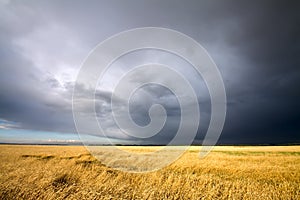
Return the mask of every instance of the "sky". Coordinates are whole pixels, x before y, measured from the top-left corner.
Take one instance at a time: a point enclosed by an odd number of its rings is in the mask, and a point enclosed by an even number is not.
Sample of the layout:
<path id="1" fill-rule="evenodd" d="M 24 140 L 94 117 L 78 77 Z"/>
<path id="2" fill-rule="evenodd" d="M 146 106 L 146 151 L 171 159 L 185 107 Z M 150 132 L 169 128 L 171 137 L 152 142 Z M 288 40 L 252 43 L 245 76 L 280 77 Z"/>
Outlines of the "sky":
<path id="1" fill-rule="evenodd" d="M 113 35 L 130 29 L 144 27 L 162 27 L 179 31 L 193 38 L 205 48 L 218 67 L 223 78 L 227 97 L 227 114 L 223 130 L 219 140 L 219 144 L 276 144 L 300 142 L 300 44 L 299 40 L 300 30 L 300 1 L 243 0 L 239 1 L 223 0 L 194 0 L 179 1 L 175 0 L 122 0 L 100 1 L 57 0 L 47 1 L 30 0 L 26 1 L 0 0 L 0 142 L 50 143 L 71 142 L 80 142 L 80 138 L 77 134 L 72 113 L 72 94 L 77 75 L 84 60 L 96 45 Z M 147 49 L 130 53 L 113 63 L 97 87 L 96 100 L 96 110 L 98 119 L 102 124 L 106 136 L 116 143 L 149 144 L 163 144 L 168 142 L 175 136 L 180 120 L 180 111 L 178 101 L 169 89 L 156 85 L 150 85 L 141 89 L 133 94 L 129 107 L 132 119 L 140 126 L 148 125 L 150 119 L 148 111 L 152 104 L 158 103 L 164 106 L 168 117 L 165 125 L 161 131 L 153 137 L 143 140 L 128 136 L 120 131 L 114 121 L 109 104 L 115 87 L 121 75 L 129 71 L 134 66 L 153 61 L 170 65 L 181 72 L 191 83 L 198 97 L 201 117 L 198 132 L 194 142 L 201 144 L 209 123 L 211 111 L 209 93 L 201 77 L 192 68 L 190 64 L 168 52 Z M 83 104 L 82 112 L 88 115 L 83 120 L 88 138 L 97 137 L 103 139 L 103 143 L 107 142 L 103 135 L 97 135 L 95 127 L 89 126 L 90 114 Z M 146 80 L 149 74 L 140 74 L 135 77 L 137 82 Z M 120 99 L 119 107 L 122 108 L 124 100 Z M 159 78 L 160 74 L 152 73 L 152 76 Z M 84 87 L 81 94 L 86 92 Z"/>

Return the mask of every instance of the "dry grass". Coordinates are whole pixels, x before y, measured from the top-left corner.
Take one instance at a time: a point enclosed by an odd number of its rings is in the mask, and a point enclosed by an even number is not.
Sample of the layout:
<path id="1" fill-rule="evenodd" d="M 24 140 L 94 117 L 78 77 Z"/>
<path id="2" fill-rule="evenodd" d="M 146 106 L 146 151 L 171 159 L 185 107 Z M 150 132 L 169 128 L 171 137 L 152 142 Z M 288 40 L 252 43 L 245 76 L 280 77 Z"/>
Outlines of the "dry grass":
<path id="1" fill-rule="evenodd" d="M 217 147 L 206 158 L 198 159 L 198 148 L 193 147 L 172 165 L 155 172 L 141 174 L 137 173 L 126 173 L 108 168 L 90 155 L 84 147 L 58 146 L 18 146 L 0 145 L 0 199 L 123 199 L 300 199 L 300 146 L 280 147 Z M 151 151 L 150 147 L 132 147 L 128 149 L 136 151 Z"/>

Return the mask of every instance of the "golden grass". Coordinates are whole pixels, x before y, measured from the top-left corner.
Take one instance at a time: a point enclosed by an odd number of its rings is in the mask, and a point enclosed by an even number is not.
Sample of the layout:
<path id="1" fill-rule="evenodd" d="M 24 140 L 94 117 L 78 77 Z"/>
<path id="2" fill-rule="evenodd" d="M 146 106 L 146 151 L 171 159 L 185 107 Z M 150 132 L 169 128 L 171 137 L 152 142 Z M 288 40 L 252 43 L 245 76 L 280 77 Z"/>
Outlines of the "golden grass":
<path id="1" fill-rule="evenodd" d="M 126 173 L 108 168 L 93 157 L 89 153 L 84 147 L 62 146 L 32 146 L 10 145 L 0 145 L 0 199 L 123 199 L 300 199 L 300 146 L 264 147 L 217 147 L 209 155 L 202 159 L 198 158 L 198 147 L 191 147 L 181 158 L 171 165 L 155 172 L 145 173 Z M 122 147 L 129 150 L 145 152 L 150 151 L 158 147 Z"/>

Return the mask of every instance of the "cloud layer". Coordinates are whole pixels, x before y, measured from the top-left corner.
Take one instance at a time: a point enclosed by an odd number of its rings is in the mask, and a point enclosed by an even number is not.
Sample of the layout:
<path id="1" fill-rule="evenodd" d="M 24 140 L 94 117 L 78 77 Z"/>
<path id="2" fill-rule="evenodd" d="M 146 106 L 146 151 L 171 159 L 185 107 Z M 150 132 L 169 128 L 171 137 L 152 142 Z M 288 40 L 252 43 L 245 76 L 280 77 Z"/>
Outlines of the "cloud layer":
<path id="1" fill-rule="evenodd" d="M 0 3 L 0 129 L 12 128 L 56 132 L 76 132 L 72 114 L 72 92 L 77 73 L 83 61 L 90 51 L 100 42 L 118 32 L 138 27 L 155 26 L 174 29 L 189 35 L 205 47 L 221 71 L 225 84 L 228 101 L 227 119 L 219 143 L 283 143 L 300 142 L 300 88 L 299 28 L 300 20 L 299 12 L 300 6 L 298 1 L 215 1 L 137 1 L 131 0 L 125 1 L 66 1 L 7 1 Z M 170 140 L 178 128 L 180 113 L 177 100 L 168 89 L 156 86 L 145 87 L 132 96 L 130 108 L 133 120 L 140 125 L 146 125 L 149 121 L 148 108 L 155 103 L 160 103 L 165 106 L 168 116 L 168 122 L 159 135 L 144 141 L 135 140 L 119 131 L 112 117 L 109 105 L 113 88 L 122 74 L 129 70 L 131 66 L 152 61 L 168 64 L 181 71 L 190 82 L 197 92 L 200 104 L 201 118 L 199 132 L 195 141 L 200 142 L 205 134 L 210 119 L 210 104 L 209 95 L 201 77 L 194 72 L 189 65 L 179 58 L 165 52 L 146 50 L 128 55 L 114 63 L 111 70 L 107 72 L 96 93 L 97 104 L 97 115 L 104 124 L 107 135 L 112 138 L 132 140 L 138 143 L 164 143 Z M 93 134 L 95 127 L 88 126 L 91 111 L 82 106 L 82 112 L 85 113 L 86 132 Z M 145 80 L 148 74 L 137 76 L 135 81 Z M 83 87 L 82 91 L 83 99 L 85 90 L 92 89 Z M 120 109 L 124 103 L 120 98 Z M 87 104 L 92 99 L 86 99 Z"/>

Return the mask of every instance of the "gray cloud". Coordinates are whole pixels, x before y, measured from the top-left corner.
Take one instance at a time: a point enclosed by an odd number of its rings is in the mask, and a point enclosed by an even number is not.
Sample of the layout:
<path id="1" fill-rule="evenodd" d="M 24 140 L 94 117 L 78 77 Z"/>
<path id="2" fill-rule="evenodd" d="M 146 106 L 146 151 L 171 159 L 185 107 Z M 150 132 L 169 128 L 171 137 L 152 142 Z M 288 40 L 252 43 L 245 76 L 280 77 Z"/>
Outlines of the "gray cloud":
<path id="1" fill-rule="evenodd" d="M 11 122 L 18 124 L 13 128 L 67 132 L 74 132 L 75 128 L 72 116 L 71 104 L 73 87 L 80 65 L 91 49 L 97 44 L 113 34 L 132 28 L 147 26 L 158 26 L 175 29 L 192 37 L 205 47 L 218 66 L 225 82 L 228 101 L 228 109 L 226 123 L 220 141 L 222 143 L 273 143 L 300 142 L 299 129 L 300 97 L 299 42 L 300 6 L 298 1 L 215 1 L 115 1 L 66 1 L 10 1 L 0 6 L 0 118 L 7 127 L 12 127 Z M 96 93 L 98 118 L 104 122 L 108 134 L 114 138 L 132 139 L 119 132 L 111 115 L 110 102 L 112 89 L 119 77 L 130 69 L 130 65 L 142 64 L 152 60 L 171 65 L 185 75 L 195 89 L 200 102 L 201 122 L 197 142 L 202 140 L 208 125 L 210 116 L 210 104 L 208 92 L 201 78 L 183 61 L 168 54 L 156 51 L 146 51 L 130 55 L 118 61 L 108 73 Z M 139 124 L 144 125 L 149 122 L 148 109 L 153 103 L 160 103 L 165 106 L 168 116 L 168 121 L 161 133 L 145 142 L 158 143 L 169 141 L 177 130 L 180 114 L 176 99 L 168 90 L 155 86 L 150 86 L 136 93 L 133 97 L 130 108 L 133 119 Z M 93 111 L 85 109 L 86 105 L 82 103 L 82 111 L 87 116 L 86 120 L 87 132 L 93 132 L 93 127 L 89 127 L 89 114 Z M 85 91 L 94 89 L 82 86 L 82 98 L 85 98 Z M 136 77 L 136 81 L 147 79 L 147 75 Z M 121 96 L 118 102 L 121 110 L 124 103 Z M 86 98 L 85 104 L 91 103 L 92 99 Z"/>

